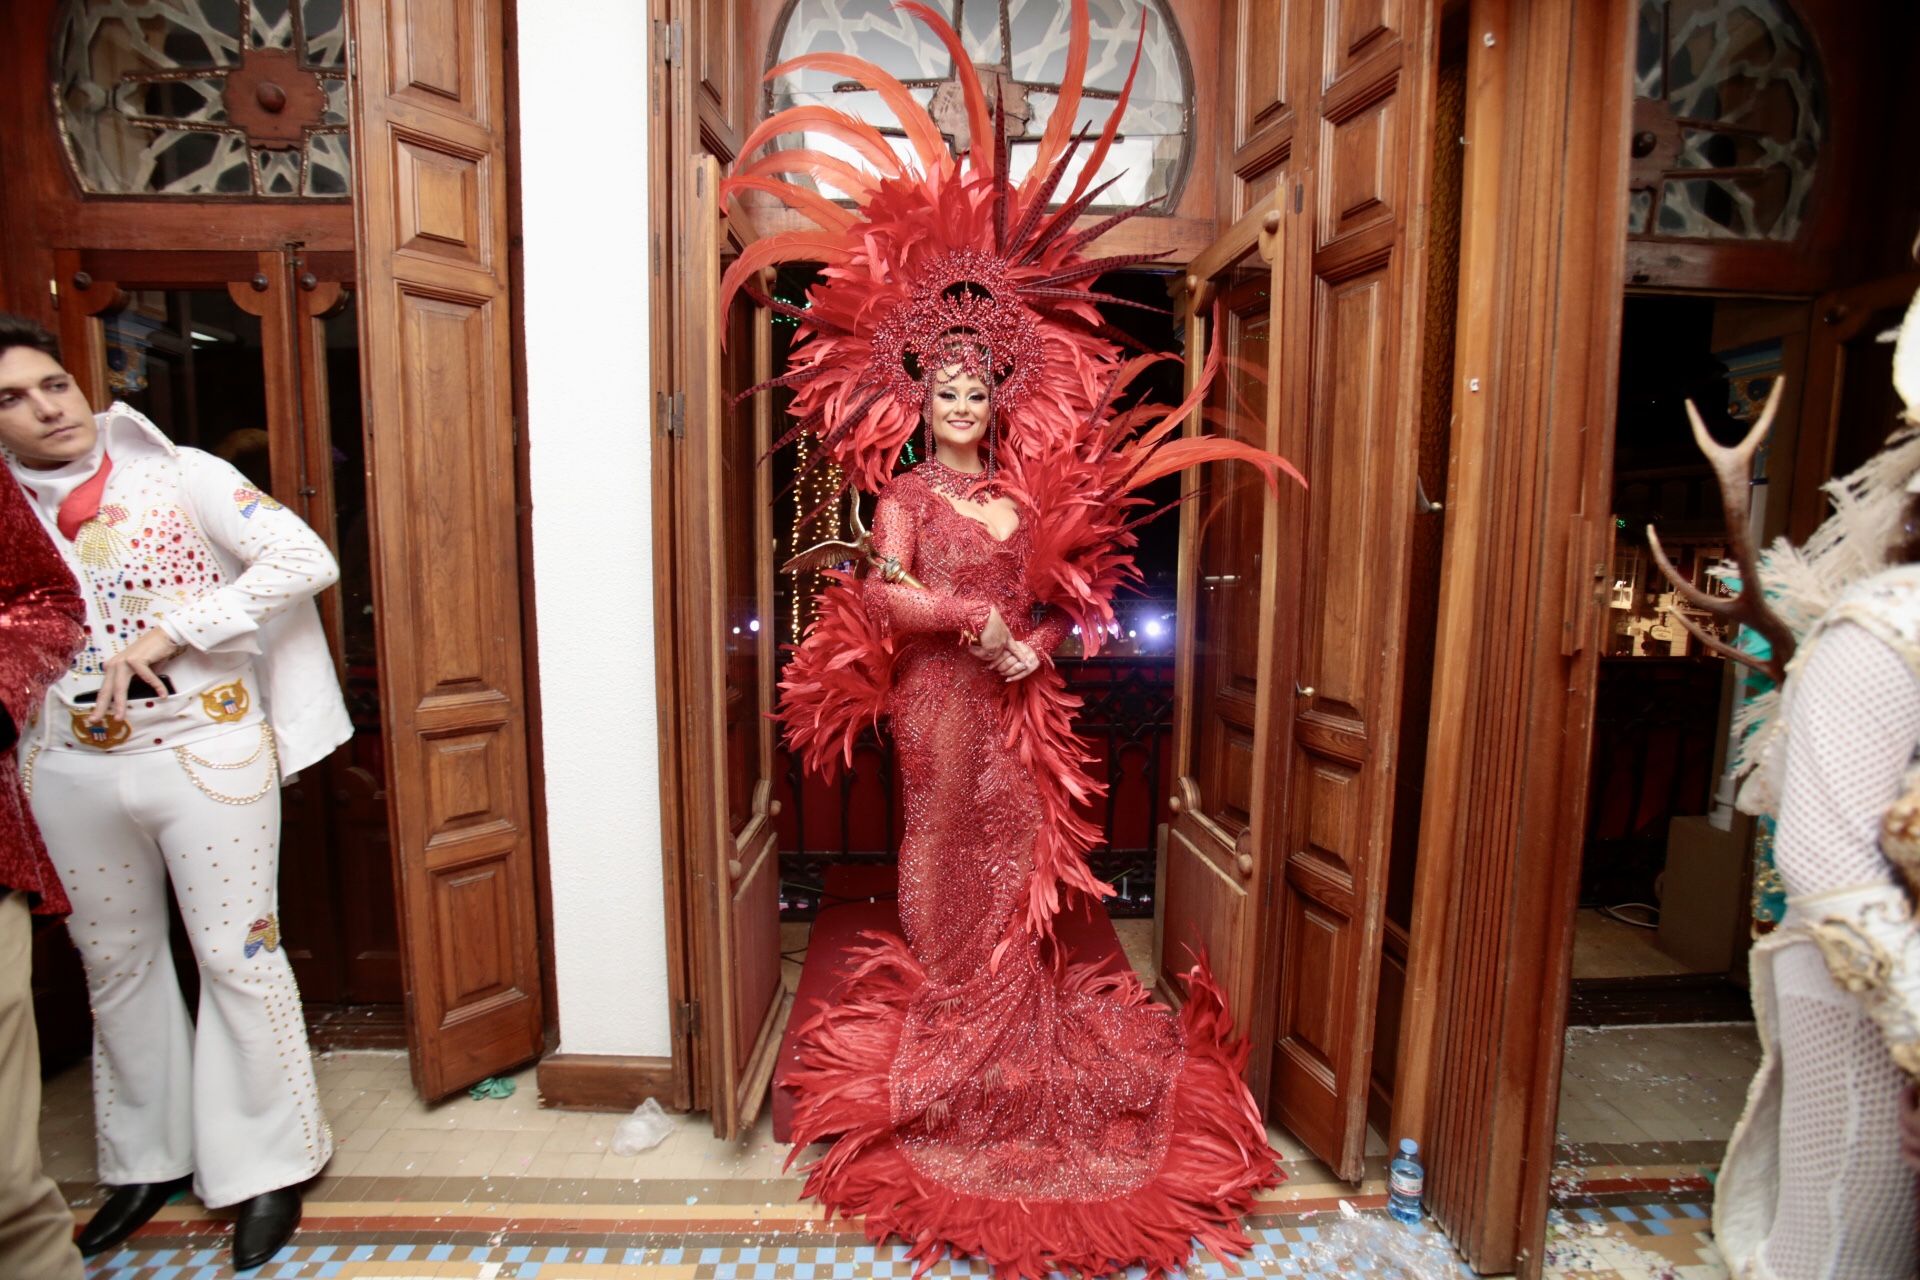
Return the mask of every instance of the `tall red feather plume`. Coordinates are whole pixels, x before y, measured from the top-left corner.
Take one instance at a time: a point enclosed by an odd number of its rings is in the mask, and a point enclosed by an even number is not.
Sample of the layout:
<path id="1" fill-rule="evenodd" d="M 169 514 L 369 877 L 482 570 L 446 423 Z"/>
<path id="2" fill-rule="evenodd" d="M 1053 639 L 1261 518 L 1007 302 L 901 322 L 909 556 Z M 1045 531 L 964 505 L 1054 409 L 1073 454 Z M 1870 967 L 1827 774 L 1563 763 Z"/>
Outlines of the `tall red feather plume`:
<path id="1" fill-rule="evenodd" d="M 991 176 L 995 170 L 994 153 L 988 141 L 994 136 L 989 120 L 984 92 L 976 74 L 970 73 L 974 62 L 958 34 L 943 16 L 916 0 L 898 0 L 895 7 L 916 17 L 942 41 L 952 59 L 961 88 L 969 126 L 969 158 L 976 172 Z M 967 74 L 958 74 L 961 68 L 967 69 Z"/>
<path id="2" fill-rule="evenodd" d="M 769 79 L 797 69 L 818 69 L 837 73 L 880 94 L 906 132 L 924 172 L 930 173 L 942 165 L 952 163 L 944 139 L 910 91 L 893 76 L 871 62 L 850 55 L 830 52 L 815 52 L 790 59 L 774 67 L 768 74 Z"/>
<path id="3" fill-rule="evenodd" d="M 1067 61 L 1058 96 L 1041 139 L 1033 168 L 1022 183 L 1023 194 L 1033 191 L 1053 173 L 1054 166 L 1073 131 L 1079 109 L 1090 44 L 1090 31 L 1086 0 L 1072 0 L 1070 19 L 1071 23 Z M 1116 120 L 1125 109 L 1126 100 L 1124 94 L 1114 107 Z"/>

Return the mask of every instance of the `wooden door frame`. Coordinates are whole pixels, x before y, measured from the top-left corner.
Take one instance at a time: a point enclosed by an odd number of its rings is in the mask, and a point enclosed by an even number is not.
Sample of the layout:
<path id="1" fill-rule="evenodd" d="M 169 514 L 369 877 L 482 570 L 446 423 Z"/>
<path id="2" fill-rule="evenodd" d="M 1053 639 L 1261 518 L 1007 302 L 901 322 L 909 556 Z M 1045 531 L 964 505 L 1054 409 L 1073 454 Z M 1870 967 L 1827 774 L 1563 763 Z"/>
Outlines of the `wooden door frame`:
<path id="1" fill-rule="evenodd" d="M 277 253 L 295 241 L 309 253 L 362 253 L 353 200 L 275 198 L 273 227 L 266 234 L 231 213 L 241 205 L 232 199 L 154 198 L 85 195 L 74 179 L 59 145 L 59 127 L 44 77 L 57 0 L 22 0 L 0 7 L 0 38 L 33 74 L 0 77 L 0 111 L 14 124 L 0 161 L 0 305 L 61 331 L 63 303 L 75 293 L 72 272 L 50 271 L 57 251 L 83 248 L 140 251 Z M 531 511 L 526 470 L 527 432 L 520 431 L 517 442 L 515 523 L 521 547 L 520 619 L 529 758 L 534 776 L 539 777 L 540 743 L 536 625 L 531 578 Z M 549 1045 L 557 1032 L 553 985 L 554 961 L 544 796 L 534 787 L 531 828 L 537 889 L 537 948 L 544 992 L 543 1015 Z M 511 310 L 515 411 L 524 424 L 523 338 L 516 237 Z M 502 4 L 509 18 L 503 30 L 510 92 L 515 68 L 512 0 Z M 509 203 L 518 228 L 518 176 L 509 165 Z M 517 99 L 509 96 L 509 136 L 517 143 Z M 401 0 L 376 0 L 390 13 Z M 379 478 L 369 475 L 369 501 Z"/>
<path id="2" fill-rule="evenodd" d="M 1633 0 L 1470 0 L 1467 123 L 1452 445 L 1431 723 L 1455 748 L 1428 754 L 1394 1129 L 1427 1148 L 1429 1206 L 1477 1270 L 1539 1275 L 1552 1168 L 1597 659 L 1604 616 L 1616 383 L 1626 252 L 1625 221 Z"/>

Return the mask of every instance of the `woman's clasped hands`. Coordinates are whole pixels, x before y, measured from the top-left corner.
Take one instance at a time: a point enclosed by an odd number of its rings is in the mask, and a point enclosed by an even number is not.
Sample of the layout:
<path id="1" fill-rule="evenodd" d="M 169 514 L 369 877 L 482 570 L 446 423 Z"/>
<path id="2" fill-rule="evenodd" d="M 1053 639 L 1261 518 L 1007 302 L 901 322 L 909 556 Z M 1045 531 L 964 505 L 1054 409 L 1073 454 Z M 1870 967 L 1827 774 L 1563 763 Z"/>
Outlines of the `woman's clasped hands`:
<path id="1" fill-rule="evenodd" d="M 1023 679 L 1039 668 L 1040 659 L 1032 647 L 1013 637 L 999 610 L 995 606 L 976 643 L 969 645 L 969 652 L 1008 682 Z"/>

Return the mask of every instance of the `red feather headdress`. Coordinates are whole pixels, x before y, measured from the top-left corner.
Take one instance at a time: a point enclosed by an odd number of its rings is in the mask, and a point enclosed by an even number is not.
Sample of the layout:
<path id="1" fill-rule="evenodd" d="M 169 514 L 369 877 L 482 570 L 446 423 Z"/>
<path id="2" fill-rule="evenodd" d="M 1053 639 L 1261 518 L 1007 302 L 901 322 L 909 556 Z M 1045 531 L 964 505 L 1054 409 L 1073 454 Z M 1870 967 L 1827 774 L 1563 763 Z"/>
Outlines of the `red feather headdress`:
<path id="1" fill-rule="evenodd" d="M 903 446 L 921 422 L 927 368 L 945 366 L 954 351 L 977 352 L 994 386 L 994 409 L 1009 449 L 1030 438 L 1071 433 L 1095 404 L 1107 368 L 1130 340 L 1107 326 L 1094 304 L 1142 305 L 1093 290 L 1100 273 L 1158 259 L 1162 253 L 1087 259 L 1080 251 L 1140 209 L 1128 209 L 1081 231 L 1073 226 L 1113 181 L 1091 185 L 1114 141 L 1138 67 L 1139 49 L 1118 101 L 1061 204 L 1049 210 L 1087 136 L 1068 137 L 1079 109 L 1089 43 L 1085 0 L 1075 0 L 1066 74 L 1031 170 L 1017 186 L 1008 175 L 1005 111 L 988 97 L 959 37 L 943 17 L 916 0 L 896 4 L 928 26 L 950 51 L 967 112 L 971 148 L 962 160 L 952 155 L 925 109 L 893 75 L 868 62 L 845 54 L 811 53 L 774 67 L 769 77 L 806 67 L 833 72 L 877 92 L 897 116 L 913 156 L 904 161 L 874 127 L 844 112 L 810 103 L 768 117 L 743 143 L 743 157 L 781 135 L 812 130 L 847 143 L 878 172 L 869 176 L 843 161 L 803 147 L 776 151 L 740 166 L 722 192 L 754 191 L 776 198 L 819 228 L 774 235 L 748 246 L 722 279 L 722 313 L 741 289 L 797 324 L 791 368 L 774 383 L 795 389 L 792 423 L 775 448 L 809 432 L 821 440 L 805 466 L 838 462 L 849 484 L 876 493 L 890 477 Z M 765 298 L 748 282 L 769 264 L 819 263 L 823 270 L 803 309 Z M 780 176 L 805 174 L 859 202 L 852 210 Z"/>

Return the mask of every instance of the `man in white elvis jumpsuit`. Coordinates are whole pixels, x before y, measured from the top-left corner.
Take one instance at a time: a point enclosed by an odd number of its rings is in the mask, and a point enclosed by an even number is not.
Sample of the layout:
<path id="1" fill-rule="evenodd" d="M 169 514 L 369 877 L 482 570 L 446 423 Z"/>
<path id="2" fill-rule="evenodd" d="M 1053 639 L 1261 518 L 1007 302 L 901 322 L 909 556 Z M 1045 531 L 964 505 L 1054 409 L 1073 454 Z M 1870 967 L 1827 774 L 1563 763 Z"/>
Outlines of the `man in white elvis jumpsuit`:
<path id="1" fill-rule="evenodd" d="M 146 418 L 121 403 L 95 416 L 45 334 L 8 317 L 0 345 L 0 439 L 8 466 L 78 579 L 87 607 L 86 642 L 68 673 L 49 691 L 38 723 L 21 735 L 22 782 L 74 909 L 68 926 L 84 957 L 96 1029 L 93 1074 L 100 1179 L 116 1189 L 79 1236 L 83 1254 L 110 1249 L 144 1224 L 187 1180 L 208 1207 L 237 1206 L 233 1259 L 238 1269 L 264 1263 L 290 1238 L 301 1217 L 300 1187 L 328 1162 L 333 1142 L 319 1102 L 296 983 L 280 935 L 277 895 L 281 779 L 320 760 L 352 733 L 313 598 L 339 574 L 330 550 L 306 524 L 222 460 L 174 445 Z M 170 879 L 202 980 L 197 1022 L 189 1018 L 169 955 L 167 887 Z"/>

